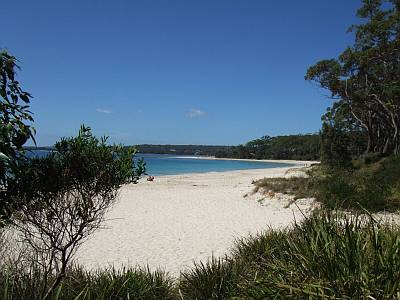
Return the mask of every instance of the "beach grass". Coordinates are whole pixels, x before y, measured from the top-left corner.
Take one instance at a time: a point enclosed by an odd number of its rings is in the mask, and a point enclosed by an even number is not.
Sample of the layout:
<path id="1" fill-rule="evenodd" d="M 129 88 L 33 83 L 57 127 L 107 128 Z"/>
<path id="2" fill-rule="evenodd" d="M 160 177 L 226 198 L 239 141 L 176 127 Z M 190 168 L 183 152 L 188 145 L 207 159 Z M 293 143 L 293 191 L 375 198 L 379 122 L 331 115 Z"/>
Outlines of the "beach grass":
<path id="1" fill-rule="evenodd" d="M 233 251 L 231 259 L 212 260 L 206 265 L 195 266 L 195 271 L 191 272 L 190 281 L 185 280 L 180 283 L 189 299 L 225 299 L 229 298 L 242 299 L 315 299 L 392 299 L 400 297 L 399 279 L 400 275 L 400 262 L 397 258 L 400 250 L 400 239 L 398 227 L 379 224 L 370 216 L 350 216 L 337 213 L 317 212 L 300 224 L 296 224 L 294 228 L 281 231 L 269 230 L 262 234 L 240 240 Z M 201 294 L 207 297 L 201 298 Z"/>
<path id="2" fill-rule="evenodd" d="M 130 268 L 119 270 L 113 268 L 95 271 L 88 271 L 79 267 L 70 268 L 63 282 L 54 292 L 50 299 L 249 299 L 395 299 L 400 297 L 400 262 L 398 258 L 400 251 L 400 228 L 393 224 L 377 222 L 371 214 L 353 215 L 335 211 L 316 211 L 303 221 L 283 230 L 268 229 L 262 233 L 237 240 L 232 252 L 224 258 L 213 258 L 206 262 L 200 262 L 183 272 L 180 277 L 175 279 L 160 271 L 153 272 L 146 269 Z M 42 287 L 47 280 L 39 268 L 20 269 L 2 267 L 0 273 L 0 294 L 3 299 L 40 299 Z"/>
<path id="3" fill-rule="evenodd" d="M 65 278 L 60 286 L 50 295 L 50 299 L 55 300 L 63 299 L 86 300 L 127 299 L 176 299 L 176 294 L 172 279 L 166 274 L 160 271 L 151 272 L 147 269 L 134 268 L 130 268 L 119 270 L 112 268 L 89 272 L 80 267 L 74 267 L 68 271 Z M 40 269 L 31 267 L 25 270 L 11 269 L 13 268 L 1 269 L 0 274 L 0 292 L 1 298 L 5 300 L 18 299 L 24 299 L 29 300 L 42 299 L 44 290 L 43 289 L 53 278 L 47 278 Z"/>

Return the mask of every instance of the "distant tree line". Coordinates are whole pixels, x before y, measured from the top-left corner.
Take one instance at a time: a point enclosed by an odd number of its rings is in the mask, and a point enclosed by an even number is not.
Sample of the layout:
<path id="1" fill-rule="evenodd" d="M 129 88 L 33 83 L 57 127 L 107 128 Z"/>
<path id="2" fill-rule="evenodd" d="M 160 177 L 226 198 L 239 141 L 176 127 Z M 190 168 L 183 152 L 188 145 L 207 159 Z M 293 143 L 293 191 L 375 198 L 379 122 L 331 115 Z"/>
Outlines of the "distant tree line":
<path id="1" fill-rule="evenodd" d="M 209 156 L 213 156 L 219 151 L 226 148 L 230 148 L 227 146 L 201 145 L 161 145 L 142 144 L 134 147 L 141 153 L 162 154 L 188 155 Z"/>
<path id="2" fill-rule="evenodd" d="M 318 160 L 320 157 L 320 138 L 319 134 L 308 134 L 306 135 L 298 135 L 278 136 L 274 137 L 268 136 L 264 136 L 258 139 L 253 140 L 243 145 L 229 147 L 219 150 L 215 153 L 215 157 L 222 158 L 255 159 L 282 159 L 305 160 Z"/>
<path id="3" fill-rule="evenodd" d="M 135 146 L 140 153 L 168 154 L 185 155 L 214 156 L 220 158 L 256 159 L 286 159 L 309 160 L 315 160 L 320 158 L 320 134 L 308 134 L 306 135 L 293 135 L 272 137 L 270 136 L 264 136 L 258 139 L 253 140 L 243 145 L 233 146 L 184 145 L 150 145 L 148 144 Z"/>
<path id="4" fill-rule="evenodd" d="M 189 155 L 190 156 L 214 156 L 220 158 L 258 159 L 284 159 L 307 160 L 315 160 L 320 158 L 320 138 L 319 134 L 310 134 L 306 135 L 293 135 L 272 137 L 268 136 L 264 136 L 258 139 L 253 140 L 243 145 L 236 146 L 212 145 L 158 145 L 144 144 L 135 146 L 139 153 L 154 154 Z M 54 150 L 54 147 L 31 147 L 27 146 L 25 150 Z"/>

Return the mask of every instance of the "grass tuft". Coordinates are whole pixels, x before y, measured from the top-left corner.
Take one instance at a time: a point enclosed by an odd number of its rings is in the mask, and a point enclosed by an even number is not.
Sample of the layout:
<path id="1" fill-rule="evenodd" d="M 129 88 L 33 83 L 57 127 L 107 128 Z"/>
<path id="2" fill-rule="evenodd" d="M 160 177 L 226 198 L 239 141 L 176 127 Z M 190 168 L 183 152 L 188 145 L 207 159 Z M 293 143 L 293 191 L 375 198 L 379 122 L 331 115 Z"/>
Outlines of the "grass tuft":
<path id="1" fill-rule="evenodd" d="M 193 268 L 182 273 L 179 283 L 179 291 L 184 299 L 227 299 L 232 297 L 236 294 L 238 289 L 237 285 L 240 281 L 240 278 L 242 274 L 243 266 L 239 260 L 233 260 L 227 257 L 223 259 L 219 259 L 213 258 L 207 262 L 195 264 Z"/>
<path id="2" fill-rule="evenodd" d="M 57 290 L 51 295 L 51 299 L 99 300 L 114 299 L 177 299 L 172 280 L 162 272 L 158 271 L 154 272 L 142 269 L 129 269 L 117 270 L 113 268 L 104 270 L 100 270 L 93 272 L 88 272 L 78 266 L 69 270 L 64 280 Z M 4 269 L 0 271 L 0 295 L 2 295 L 2 299 L 25 299 L 29 300 L 40 299 L 43 297 L 43 285 L 51 281 L 46 279 L 42 272 L 32 269 L 23 271 L 21 270 Z"/>
<path id="3" fill-rule="evenodd" d="M 297 299 L 310 298 L 333 299 L 394 299 L 400 297 L 400 262 L 398 258 L 400 251 L 400 232 L 398 227 L 378 223 L 370 216 L 351 216 L 336 212 L 316 212 L 302 223 L 282 231 L 269 230 L 262 234 L 239 240 L 230 258 L 222 261 L 213 259 L 206 264 L 196 265 L 194 269 L 184 274 L 179 286 L 185 299 L 282 299 L 293 298 Z"/>

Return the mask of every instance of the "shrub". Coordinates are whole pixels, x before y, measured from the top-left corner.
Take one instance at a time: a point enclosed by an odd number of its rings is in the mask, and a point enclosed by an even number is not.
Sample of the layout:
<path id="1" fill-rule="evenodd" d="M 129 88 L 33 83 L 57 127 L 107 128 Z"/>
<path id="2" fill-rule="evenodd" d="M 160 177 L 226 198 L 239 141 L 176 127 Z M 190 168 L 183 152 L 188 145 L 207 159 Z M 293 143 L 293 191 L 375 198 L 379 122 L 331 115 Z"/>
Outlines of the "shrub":
<path id="1" fill-rule="evenodd" d="M 371 210 L 377 211 L 385 209 L 390 210 L 395 210 L 399 208 L 400 200 L 399 194 L 400 180 L 400 158 L 396 156 L 391 156 L 378 161 L 365 164 L 357 169 L 349 169 L 345 170 L 341 169 L 327 170 L 324 178 L 321 178 L 317 186 L 318 190 L 318 200 L 325 204 L 329 208 L 353 208 L 357 209 L 364 208 Z"/>
<path id="2" fill-rule="evenodd" d="M 63 139 L 55 145 L 55 151 L 46 157 L 29 159 L 20 164 L 15 175 L 9 184 L 9 196 L 16 205 L 13 209 L 14 213 L 11 219 L 13 225 L 21 234 L 25 242 L 30 245 L 36 256 L 34 260 L 40 265 L 45 267 L 41 269 L 45 278 L 44 282 L 48 283 L 45 277 L 54 278 L 53 282 L 42 291 L 44 298 L 48 297 L 56 288 L 65 276 L 69 264 L 77 248 L 91 233 L 101 225 L 105 213 L 115 201 L 120 186 L 125 183 L 136 181 L 144 171 L 144 165 L 143 160 L 134 166 L 134 150 L 118 146 L 107 146 L 105 137 L 100 140 L 93 136 L 90 129 L 83 126 L 76 138 Z"/>

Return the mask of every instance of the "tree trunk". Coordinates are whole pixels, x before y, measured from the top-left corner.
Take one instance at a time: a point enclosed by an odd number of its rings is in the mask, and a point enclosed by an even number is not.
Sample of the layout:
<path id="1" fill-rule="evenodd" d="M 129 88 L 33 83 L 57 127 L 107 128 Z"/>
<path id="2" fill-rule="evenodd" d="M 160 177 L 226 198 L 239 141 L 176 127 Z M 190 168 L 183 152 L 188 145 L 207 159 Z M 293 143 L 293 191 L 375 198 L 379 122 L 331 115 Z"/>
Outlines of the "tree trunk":
<path id="1" fill-rule="evenodd" d="M 51 299 L 52 294 L 57 287 L 61 282 L 65 276 L 66 271 L 66 267 L 68 262 L 65 250 L 62 252 L 61 265 L 61 269 L 58 273 L 55 280 L 54 281 L 42 299 L 45 300 Z"/>

